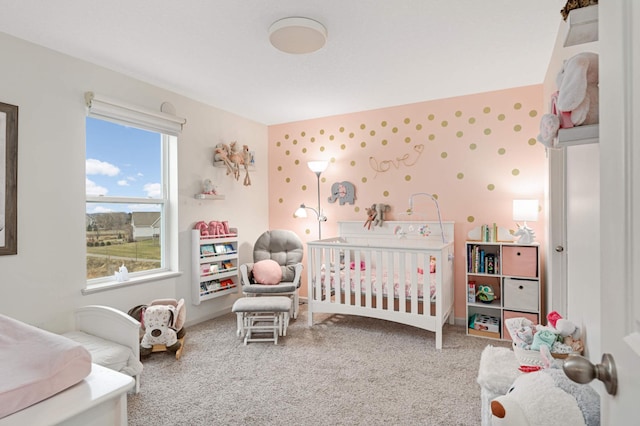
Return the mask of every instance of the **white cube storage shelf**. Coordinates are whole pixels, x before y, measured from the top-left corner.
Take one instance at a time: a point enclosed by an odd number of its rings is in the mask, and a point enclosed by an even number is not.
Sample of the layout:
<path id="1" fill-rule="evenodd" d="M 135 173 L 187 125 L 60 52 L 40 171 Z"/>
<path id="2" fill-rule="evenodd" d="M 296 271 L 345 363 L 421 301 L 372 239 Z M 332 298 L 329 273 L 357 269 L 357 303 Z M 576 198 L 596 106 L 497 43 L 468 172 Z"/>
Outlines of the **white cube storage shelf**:
<path id="1" fill-rule="evenodd" d="M 467 299 L 466 306 L 467 322 L 475 315 L 482 315 L 499 319 L 500 325 L 497 332 L 472 330 L 467 323 L 467 334 L 498 339 L 511 340 L 510 336 L 504 325 L 506 319 L 516 317 L 525 317 L 538 324 L 543 316 L 542 308 L 543 292 L 541 284 L 540 257 L 540 250 L 538 244 L 526 245 L 508 242 L 492 242 L 466 241 L 466 271 Z M 490 286 L 495 297 L 493 301 L 484 301 L 472 296 L 480 286 Z"/>

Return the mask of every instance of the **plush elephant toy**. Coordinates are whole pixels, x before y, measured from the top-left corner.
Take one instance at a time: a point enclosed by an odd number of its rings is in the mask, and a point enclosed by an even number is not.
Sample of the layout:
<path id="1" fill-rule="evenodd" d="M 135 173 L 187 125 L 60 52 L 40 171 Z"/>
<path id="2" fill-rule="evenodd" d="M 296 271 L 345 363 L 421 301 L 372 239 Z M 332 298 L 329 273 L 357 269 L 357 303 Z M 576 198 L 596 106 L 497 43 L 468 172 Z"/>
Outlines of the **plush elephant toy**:
<path id="1" fill-rule="evenodd" d="M 331 188 L 331 197 L 327 198 L 329 202 L 333 203 L 337 200 L 339 200 L 341 206 L 345 204 L 345 203 L 354 204 L 355 200 L 355 188 L 353 184 L 347 181 L 343 181 L 334 183 Z"/>

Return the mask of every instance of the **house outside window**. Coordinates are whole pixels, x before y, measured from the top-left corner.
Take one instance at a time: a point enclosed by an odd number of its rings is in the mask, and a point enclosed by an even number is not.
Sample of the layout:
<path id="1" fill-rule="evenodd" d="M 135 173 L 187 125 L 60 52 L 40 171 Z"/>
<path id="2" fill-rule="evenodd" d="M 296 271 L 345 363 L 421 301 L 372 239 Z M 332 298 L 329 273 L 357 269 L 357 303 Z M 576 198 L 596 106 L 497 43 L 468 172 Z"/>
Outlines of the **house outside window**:
<path id="1" fill-rule="evenodd" d="M 177 231 L 170 216 L 176 203 L 171 191 L 172 183 L 175 179 L 171 172 L 177 168 L 176 150 L 177 136 L 165 133 L 162 126 L 151 125 L 140 108 L 132 115 L 130 107 L 122 109 L 110 102 L 105 106 L 92 97 L 86 122 L 86 251 L 87 289 L 124 284 L 115 277 L 123 265 L 128 269 L 127 279 L 134 282 L 177 270 L 169 249 L 171 240 L 177 239 Z M 161 113 L 151 112 L 151 120 L 157 120 Z"/>

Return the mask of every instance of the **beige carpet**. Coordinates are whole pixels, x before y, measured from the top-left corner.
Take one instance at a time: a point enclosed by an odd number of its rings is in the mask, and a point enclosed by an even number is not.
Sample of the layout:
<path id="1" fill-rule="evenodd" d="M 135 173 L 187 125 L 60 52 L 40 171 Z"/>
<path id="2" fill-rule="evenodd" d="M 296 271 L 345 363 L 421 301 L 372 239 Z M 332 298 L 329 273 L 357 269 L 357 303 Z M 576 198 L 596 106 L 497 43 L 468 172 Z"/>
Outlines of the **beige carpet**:
<path id="1" fill-rule="evenodd" d="M 144 363 L 140 394 L 128 396 L 129 425 L 442 425 L 480 425 L 480 392 L 476 379 L 481 351 L 488 345 L 508 347 L 508 343 L 467 336 L 463 327 L 445 325 L 442 351 L 435 350 L 434 333 L 390 322 L 353 316 L 316 314 L 316 325 L 307 328 L 306 305 L 302 305 L 299 319 L 291 322 L 287 336 L 282 338 L 277 346 L 270 343 L 249 343 L 246 347 L 235 333 L 236 317 L 230 314 L 188 328 L 182 358 L 178 361 L 170 353 L 153 353 Z"/>

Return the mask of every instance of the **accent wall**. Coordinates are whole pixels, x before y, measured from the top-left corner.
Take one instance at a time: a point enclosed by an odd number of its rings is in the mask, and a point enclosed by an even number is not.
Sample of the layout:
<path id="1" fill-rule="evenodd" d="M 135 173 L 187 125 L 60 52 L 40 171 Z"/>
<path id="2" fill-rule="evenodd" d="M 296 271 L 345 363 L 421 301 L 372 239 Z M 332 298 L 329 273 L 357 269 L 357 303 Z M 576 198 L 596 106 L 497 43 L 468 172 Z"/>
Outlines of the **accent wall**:
<path id="1" fill-rule="evenodd" d="M 311 160 L 329 160 L 329 166 L 320 179 L 320 206 L 328 219 L 322 226 L 322 238 L 337 236 L 337 221 L 367 221 L 366 209 L 376 202 L 390 205 L 385 220 L 408 220 L 407 211 L 411 194 L 426 192 L 437 197 L 443 220 L 455 222 L 455 309 L 457 318 L 463 318 L 465 310 L 465 243 L 469 231 L 484 224 L 495 224 L 510 230 L 517 229 L 512 217 L 512 200 L 517 199 L 537 199 L 540 204 L 539 220 L 528 224 L 536 233 L 536 241 L 540 242 L 544 259 L 544 199 L 547 171 L 545 148 L 535 141 L 543 108 L 542 85 L 537 85 L 438 100 L 278 125 L 269 126 L 269 221 L 271 229 L 282 228 L 294 230 L 305 242 L 318 239 L 318 223 L 312 211 L 307 218 L 294 218 L 294 212 L 301 204 L 318 209 L 317 177 L 306 165 Z M 438 220 L 435 207 L 428 197 L 415 196 L 413 217 L 425 220 Z M 333 191 L 342 182 L 352 183 L 355 189 L 354 203 L 330 201 Z M 305 278 L 300 295 L 307 295 Z"/>

